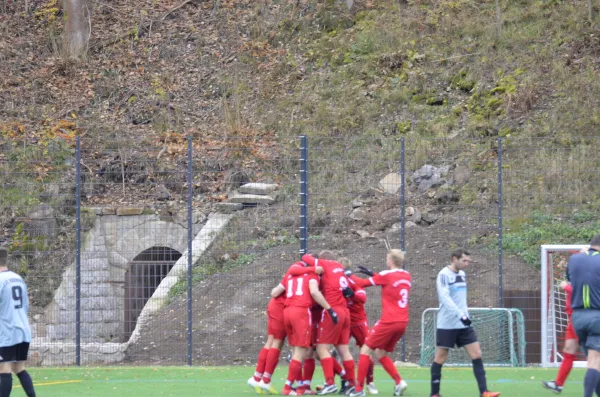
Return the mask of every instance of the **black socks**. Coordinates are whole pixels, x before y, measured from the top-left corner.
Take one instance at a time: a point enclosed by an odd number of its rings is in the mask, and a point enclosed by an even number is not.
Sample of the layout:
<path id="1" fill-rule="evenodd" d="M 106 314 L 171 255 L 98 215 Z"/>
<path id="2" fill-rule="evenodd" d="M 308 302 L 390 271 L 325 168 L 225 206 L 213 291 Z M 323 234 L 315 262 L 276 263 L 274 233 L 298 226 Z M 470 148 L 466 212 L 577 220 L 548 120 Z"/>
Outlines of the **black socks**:
<path id="1" fill-rule="evenodd" d="M 472 360 L 473 371 L 478 384 L 479 390 L 481 394 L 487 390 L 487 385 L 484 367 L 483 363 L 481 358 Z"/>
<path id="2" fill-rule="evenodd" d="M 442 365 L 437 363 L 434 361 L 431 366 L 431 396 L 439 394 L 441 381 L 441 377 Z"/>
<path id="3" fill-rule="evenodd" d="M 33 385 L 32 379 L 31 377 L 25 369 L 17 374 L 17 376 L 25 392 L 28 397 L 36 397 L 35 391 Z"/>

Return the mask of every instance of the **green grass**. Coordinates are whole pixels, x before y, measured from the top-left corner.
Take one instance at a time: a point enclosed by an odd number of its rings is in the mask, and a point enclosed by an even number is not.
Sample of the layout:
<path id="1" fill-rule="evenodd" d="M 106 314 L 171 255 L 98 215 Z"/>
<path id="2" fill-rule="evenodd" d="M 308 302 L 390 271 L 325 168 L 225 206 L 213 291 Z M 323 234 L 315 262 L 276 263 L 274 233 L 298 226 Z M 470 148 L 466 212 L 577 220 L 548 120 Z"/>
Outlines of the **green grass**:
<path id="1" fill-rule="evenodd" d="M 511 221 L 504 236 L 503 243 L 503 248 L 509 253 L 520 255 L 523 260 L 529 264 L 539 266 L 540 262 L 540 245 L 545 244 L 586 244 L 600 231 L 600 222 L 596 220 L 595 212 L 582 210 L 565 216 L 561 216 L 535 211 L 528 217 Z"/>
<path id="2" fill-rule="evenodd" d="M 34 368 L 30 370 L 37 388 L 36 393 L 47 397 L 95 397 L 118 396 L 135 397 L 158 396 L 251 396 L 256 394 L 246 384 L 247 379 L 253 372 L 253 367 L 112 367 L 84 368 Z M 557 369 L 525 368 L 487 368 L 488 387 L 493 390 L 502 392 L 503 396 L 521 397 L 553 395 L 550 391 L 544 391 L 540 385 L 540 380 L 552 380 L 556 374 Z M 477 387 L 470 368 L 445 368 L 443 373 L 442 392 L 445 397 L 460 396 L 478 396 Z M 400 368 L 401 375 L 408 382 L 409 386 L 405 395 L 410 397 L 429 396 L 429 368 Z M 581 396 L 584 370 L 574 369 L 561 396 Z M 381 368 L 376 367 L 376 383 L 382 396 L 392 394 L 392 382 Z M 275 372 L 274 383 L 278 389 L 283 386 L 283 378 L 287 371 L 287 367 L 281 365 Z M 313 381 L 315 385 L 322 384 L 321 368 L 317 367 Z M 20 387 L 14 389 L 12 395 L 16 397 L 25 395 Z M 19 385 L 15 377 L 14 386 Z"/>

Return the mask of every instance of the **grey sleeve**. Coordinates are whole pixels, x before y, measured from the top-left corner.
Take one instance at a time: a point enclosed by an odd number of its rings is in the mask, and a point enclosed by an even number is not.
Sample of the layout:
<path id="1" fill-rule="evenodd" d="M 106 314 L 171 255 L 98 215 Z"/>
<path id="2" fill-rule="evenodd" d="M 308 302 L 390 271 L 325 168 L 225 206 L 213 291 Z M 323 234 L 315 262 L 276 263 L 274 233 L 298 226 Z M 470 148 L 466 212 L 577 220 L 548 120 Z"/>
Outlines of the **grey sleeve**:
<path id="1" fill-rule="evenodd" d="M 450 293 L 447 276 L 443 274 L 439 274 L 436 282 L 437 286 L 438 298 L 441 306 L 455 314 L 457 318 L 461 318 L 464 314 L 458 307 L 452 299 Z"/>

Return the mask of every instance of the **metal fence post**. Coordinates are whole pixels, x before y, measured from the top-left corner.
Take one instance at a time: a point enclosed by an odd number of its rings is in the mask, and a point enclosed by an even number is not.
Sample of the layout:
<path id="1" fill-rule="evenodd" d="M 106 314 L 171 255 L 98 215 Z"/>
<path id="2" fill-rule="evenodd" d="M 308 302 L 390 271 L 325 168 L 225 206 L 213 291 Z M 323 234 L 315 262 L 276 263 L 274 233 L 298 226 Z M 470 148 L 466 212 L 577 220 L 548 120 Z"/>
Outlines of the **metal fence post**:
<path id="1" fill-rule="evenodd" d="M 498 307 L 503 307 L 503 236 L 503 216 L 502 209 L 503 205 L 502 188 L 502 137 L 498 137 L 498 264 Z"/>
<path id="2" fill-rule="evenodd" d="M 401 250 L 405 252 L 405 139 L 403 136 L 400 141 L 401 145 L 400 160 L 400 177 L 401 181 L 400 188 L 400 208 L 401 214 L 400 240 Z M 401 342 L 401 358 L 403 362 L 406 361 L 406 352 L 405 339 L 403 335 Z"/>
<path id="3" fill-rule="evenodd" d="M 75 282 L 76 302 L 75 318 L 76 328 L 76 348 L 75 352 L 76 358 L 76 365 L 81 366 L 81 281 L 81 215 L 80 211 L 81 207 L 81 166 L 81 156 L 80 137 L 76 136 L 76 159 L 75 163 L 76 171 L 76 235 L 76 278 Z"/>
<path id="4" fill-rule="evenodd" d="M 187 365 L 191 367 L 192 363 L 193 338 L 192 333 L 193 320 L 192 315 L 192 264 L 192 242 L 193 238 L 192 221 L 192 194 L 193 190 L 192 159 L 192 138 L 191 134 L 188 138 L 188 151 L 187 155 L 188 159 L 187 170 L 187 185 L 188 189 L 187 206 L 187 222 L 188 234 L 187 238 L 188 242 L 187 253 L 188 253 L 187 260 L 187 335 Z"/>
<path id="5" fill-rule="evenodd" d="M 300 245 L 300 254 L 304 254 L 308 252 L 308 136 L 300 136 L 300 164 L 301 168 L 300 173 Z"/>

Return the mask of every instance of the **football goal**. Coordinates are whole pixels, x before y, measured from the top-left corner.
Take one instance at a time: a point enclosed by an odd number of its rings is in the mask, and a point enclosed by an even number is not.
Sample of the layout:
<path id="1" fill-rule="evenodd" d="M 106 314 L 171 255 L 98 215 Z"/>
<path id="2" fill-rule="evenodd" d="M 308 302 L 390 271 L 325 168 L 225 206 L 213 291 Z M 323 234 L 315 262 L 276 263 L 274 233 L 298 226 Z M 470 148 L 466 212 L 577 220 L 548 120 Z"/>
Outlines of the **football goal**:
<path id="1" fill-rule="evenodd" d="M 523 315 L 520 310 L 512 308 L 469 308 L 469 314 L 481 345 L 483 362 L 487 365 L 502 366 L 525 366 L 525 324 Z M 420 365 L 430 365 L 434 359 L 436 343 L 436 328 L 438 308 L 429 308 L 422 313 L 421 336 L 421 352 Z M 446 365 L 471 365 L 471 360 L 463 349 L 451 349 Z"/>
<path id="2" fill-rule="evenodd" d="M 567 323 L 567 315 L 565 310 L 566 294 L 559 286 L 562 280 L 566 280 L 566 269 L 569 257 L 589 245 L 541 245 L 541 366 L 546 367 L 559 367 L 562 360 L 562 351 Z M 584 357 L 580 356 L 573 366 L 585 366 Z"/>

